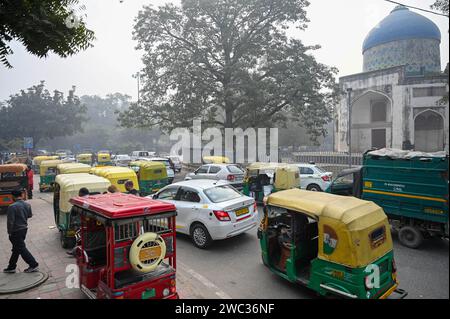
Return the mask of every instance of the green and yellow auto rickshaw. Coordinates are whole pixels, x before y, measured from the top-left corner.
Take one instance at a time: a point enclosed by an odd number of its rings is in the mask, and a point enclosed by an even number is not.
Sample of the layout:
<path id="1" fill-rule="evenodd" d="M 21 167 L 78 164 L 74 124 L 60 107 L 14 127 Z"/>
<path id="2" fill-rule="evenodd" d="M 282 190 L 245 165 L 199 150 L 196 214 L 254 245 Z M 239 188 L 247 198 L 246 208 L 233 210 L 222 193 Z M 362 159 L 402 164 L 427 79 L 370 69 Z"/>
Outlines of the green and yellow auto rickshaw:
<path id="1" fill-rule="evenodd" d="M 62 160 L 45 160 L 47 161 L 42 161 L 40 167 L 40 175 L 39 190 L 40 192 L 53 191 L 53 186 L 55 179 L 56 174 L 57 176 L 57 167 L 58 165 L 63 163 L 67 163 L 66 161 Z"/>
<path id="2" fill-rule="evenodd" d="M 125 167 L 111 166 L 106 166 L 104 167 L 95 167 L 90 170 L 90 174 L 92 174 L 103 177 L 109 180 L 111 184 L 116 186 L 120 192 L 125 193 L 128 191 L 125 188 L 125 184 L 128 180 L 132 181 L 135 189 L 139 191 L 139 185 L 136 173 L 133 169 Z"/>
<path id="3" fill-rule="evenodd" d="M 83 154 L 78 154 L 76 157 L 76 161 L 79 163 L 87 164 L 88 165 L 92 165 L 92 154 L 88 153 L 81 153 Z"/>
<path id="4" fill-rule="evenodd" d="M 300 177 L 298 168 L 297 166 L 284 163 L 266 163 L 256 162 L 258 163 L 253 163 L 247 166 L 243 186 L 243 194 L 254 198 L 257 203 L 262 204 L 264 197 L 274 192 L 294 188 L 300 188 Z"/>
<path id="5" fill-rule="evenodd" d="M 72 198 L 77 196 L 80 189 L 84 187 L 88 189 L 91 194 L 97 194 L 106 192 L 111 183 L 105 178 L 85 173 L 80 173 L 76 174 L 61 174 L 57 176 L 55 180 L 53 203 L 55 223 L 60 232 L 61 247 L 66 248 L 70 248 L 75 246 L 75 230 L 74 220 L 70 218 L 70 214 L 72 206 L 69 201 Z"/>
<path id="6" fill-rule="evenodd" d="M 97 163 L 96 165 L 97 167 L 108 166 L 112 165 L 111 155 L 108 153 L 98 153 L 97 156 Z"/>
<path id="7" fill-rule="evenodd" d="M 204 156 L 202 159 L 203 164 L 226 164 L 230 163 L 230 161 L 228 157 L 222 156 Z"/>
<path id="8" fill-rule="evenodd" d="M 62 174 L 66 174 L 85 173 L 89 173 L 92 167 L 89 165 L 81 163 L 64 163 L 62 164 L 58 164 L 57 167 L 57 175 Z"/>
<path id="9" fill-rule="evenodd" d="M 159 162 L 145 161 L 133 161 L 135 162 L 130 162 L 129 167 L 136 172 L 139 183 L 140 195 L 145 196 L 155 193 L 165 186 L 169 184 L 169 182 L 166 167 L 163 163 Z"/>
<path id="10" fill-rule="evenodd" d="M 40 165 L 42 161 L 49 160 L 58 160 L 59 158 L 60 157 L 56 155 L 54 156 L 47 156 L 41 155 L 33 158 L 32 163 L 32 168 L 35 174 L 38 174 L 40 170 Z"/>
<path id="11" fill-rule="evenodd" d="M 408 293 L 399 289 L 393 251 L 393 246 L 388 219 L 382 208 L 372 202 L 332 194 L 295 189 L 270 194 L 265 200 L 264 215 L 258 230 L 263 262 L 272 272 L 292 282 L 306 286 L 323 296 L 331 295 L 354 299 L 371 299 L 386 298 L 395 292 L 397 297 L 403 298 Z"/>

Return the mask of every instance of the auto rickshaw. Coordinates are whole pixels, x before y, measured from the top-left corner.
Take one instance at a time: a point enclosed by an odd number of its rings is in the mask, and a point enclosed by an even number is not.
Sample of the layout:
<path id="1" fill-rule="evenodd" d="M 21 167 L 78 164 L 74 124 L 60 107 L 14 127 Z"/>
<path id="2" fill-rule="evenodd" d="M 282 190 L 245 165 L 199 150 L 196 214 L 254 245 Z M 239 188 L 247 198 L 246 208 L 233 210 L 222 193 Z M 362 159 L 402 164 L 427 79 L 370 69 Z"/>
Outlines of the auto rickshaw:
<path id="1" fill-rule="evenodd" d="M 255 200 L 258 204 L 262 204 L 264 197 L 274 192 L 294 188 L 300 188 L 300 177 L 298 168 L 297 166 L 284 163 L 264 163 L 256 162 L 258 163 L 253 163 L 247 166 L 243 186 L 243 194 L 255 198 Z"/>
<path id="2" fill-rule="evenodd" d="M 76 161 L 79 163 L 88 164 L 86 165 L 91 165 L 93 161 L 92 160 L 92 154 L 88 153 L 81 153 L 83 154 L 78 154 L 76 157 Z"/>
<path id="3" fill-rule="evenodd" d="M 111 155 L 108 153 L 98 153 L 97 156 L 97 163 L 96 165 L 97 167 L 108 166 L 112 165 Z"/>
<path id="4" fill-rule="evenodd" d="M 32 168 L 35 174 L 38 174 L 40 169 L 40 165 L 42 161 L 49 160 L 55 160 L 59 159 L 59 156 L 52 156 L 40 155 L 42 156 L 37 156 L 33 158 L 32 164 Z"/>
<path id="5" fill-rule="evenodd" d="M 292 282 L 306 286 L 323 296 L 337 296 L 354 299 L 383 299 L 393 294 L 399 298 L 404 298 L 407 294 L 404 290 L 398 289 L 398 285 L 391 234 L 387 217 L 382 208 L 372 202 L 361 200 L 356 198 L 296 189 L 292 189 L 271 194 L 265 199 L 264 216 L 258 230 L 263 262 L 272 272 Z"/>
<path id="6" fill-rule="evenodd" d="M 226 164 L 230 163 L 230 161 L 228 157 L 222 156 L 205 156 L 202 158 L 203 164 Z"/>
<path id="7" fill-rule="evenodd" d="M 39 190 L 40 192 L 53 191 L 53 185 L 55 178 L 57 174 L 57 166 L 60 164 L 67 163 L 66 161 L 62 160 L 45 160 L 47 161 L 42 161 L 40 167 L 40 175 Z"/>
<path id="8" fill-rule="evenodd" d="M 119 191 L 123 193 L 127 192 L 124 185 L 127 180 L 131 180 L 133 182 L 135 190 L 139 190 L 139 184 L 136 173 L 133 169 L 125 167 L 106 166 L 104 167 L 95 167 L 90 170 L 90 173 L 99 176 L 103 177 L 109 180 L 111 184 L 116 186 L 119 190 Z"/>
<path id="9" fill-rule="evenodd" d="M 70 202 L 75 206 L 81 219 L 81 244 L 76 249 L 76 257 L 79 268 L 80 289 L 91 299 L 177 299 L 176 282 L 176 209 L 174 205 L 143 197 L 139 197 L 127 194 L 115 193 L 72 198 Z"/>
<path id="10" fill-rule="evenodd" d="M 74 224 L 70 217 L 72 205 L 69 201 L 72 198 L 77 196 L 80 189 L 84 187 L 88 189 L 91 194 L 97 194 L 106 192 L 111 183 L 105 178 L 85 173 L 79 173 L 77 174 L 61 174 L 56 176 L 54 191 L 53 204 L 55 223 L 60 232 L 61 247 L 66 248 L 70 248 L 74 247 L 76 242 Z"/>
<path id="11" fill-rule="evenodd" d="M 81 163 L 64 163 L 62 164 L 58 164 L 57 167 L 57 175 L 62 174 L 89 173 L 92 167 L 89 165 Z"/>
<path id="12" fill-rule="evenodd" d="M 26 175 L 26 171 L 27 167 L 25 164 L 5 164 L 0 166 L 0 212 L 6 211 L 7 207 L 14 202 L 11 194 L 13 190 L 18 190 L 22 191 L 23 195 L 26 200 L 27 194 L 28 179 Z"/>
<path id="13" fill-rule="evenodd" d="M 139 183 L 139 187 L 141 196 L 147 196 L 151 194 L 155 193 L 165 186 L 169 184 L 166 168 L 164 164 L 160 162 L 142 161 L 133 161 L 135 162 L 130 162 L 129 167 L 133 169 L 136 172 Z"/>

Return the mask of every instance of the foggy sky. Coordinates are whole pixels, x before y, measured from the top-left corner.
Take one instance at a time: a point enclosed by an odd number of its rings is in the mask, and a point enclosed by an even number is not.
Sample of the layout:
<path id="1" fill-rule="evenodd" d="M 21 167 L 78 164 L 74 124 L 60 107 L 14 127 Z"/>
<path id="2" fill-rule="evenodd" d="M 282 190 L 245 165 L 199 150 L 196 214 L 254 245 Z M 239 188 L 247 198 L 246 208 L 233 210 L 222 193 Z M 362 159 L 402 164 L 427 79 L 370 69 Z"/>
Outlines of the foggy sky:
<path id="1" fill-rule="evenodd" d="M 64 59 L 52 54 L 42 60 L 27 53 L 20 43 L 13 43 L 14 54 L 8 57 L 14 69 L 7 69 L 0 64 L 0 102 L 21 90 L 45 80 L 49 90 L 57 89 L 66 93 L 75 84 L 77 95 L 97 95 L 104 96 L 109 93 L 119 92 L 131 95 L 135 101 L 137 97 L 137 82 L 132 76 L 143 66 L 140 59 L 141 53 L 135 50 L 136 43 L 132 38 L 133 21 L 144 4 L 152 4 L 156 6 L 170 2 L 178 3 L 181 1 L 165 0 L 125 0 L 121 3 L 117 0 L 83 0 L 79 3 L 86 5 L 87 27 L 95 32 L 96 40 L 93 47 L 72 57 Z M 323 47 L 313 53 L 318 61 L 338 68 L 341 76 L 362 72 L 362 42 L 372 28 L 393 10 L 396 5 L 380 0 L 310 0 L 311 4 L 307 9 L 310 21 L 308 29 L 290 34 L 302 40 L 307 45 L 319 44 Z M 414 11 L 429 18 L 437 24 L 442 33 L 441 52 L 441 65 L 443 70 L 449 59 L 449 27 L 448 18 L 418 11 Z M 434 0 L 403 0 L 404 4 L 429 9 Z"/>

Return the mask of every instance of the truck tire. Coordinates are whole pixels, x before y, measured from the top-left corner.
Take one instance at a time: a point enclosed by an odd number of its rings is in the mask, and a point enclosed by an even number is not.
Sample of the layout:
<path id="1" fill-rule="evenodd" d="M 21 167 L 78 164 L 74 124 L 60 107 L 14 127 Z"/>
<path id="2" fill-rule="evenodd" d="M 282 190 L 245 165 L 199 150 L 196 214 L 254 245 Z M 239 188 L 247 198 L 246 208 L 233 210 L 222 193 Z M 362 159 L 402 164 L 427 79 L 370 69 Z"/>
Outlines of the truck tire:
<path id="1" fill-rule="evenodd" d="M 416 249 L 423 243 L 424 238 L 421 232 L 417 227 L 409 226 L 403 226 L 399 231 L 398 236 L 401 244 L 409 248 Z"/>

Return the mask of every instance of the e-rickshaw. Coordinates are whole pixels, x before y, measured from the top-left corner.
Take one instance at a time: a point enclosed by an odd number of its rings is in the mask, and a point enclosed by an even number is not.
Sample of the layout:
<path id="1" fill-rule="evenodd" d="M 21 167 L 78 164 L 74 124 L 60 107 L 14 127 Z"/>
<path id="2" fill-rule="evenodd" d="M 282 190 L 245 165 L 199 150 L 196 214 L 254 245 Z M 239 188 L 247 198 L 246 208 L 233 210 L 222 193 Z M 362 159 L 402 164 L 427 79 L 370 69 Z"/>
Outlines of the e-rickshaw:
<path id="1" fill-rule="evenodd" d="M 87 164 L 88 165 L 92 165 L 93 163 L 92 158 L 92 154 L 88 153 L 81 153 L 83 154 L 78 154 L 76 157 L 76 161 L 79 163 Z"/>
<path id="2" fill-rule="evenodd" d="M 258 204 L 262 204 L 264 197 L 274 192 L 294 188 L 300 188 L 300 177 L 298 168 L 297 166 L 283 163 L 258 163 L 253 163 L 247 166 L 243 186 L 243 194 L 255 198 L 255 200 Z"/>
<path id="3" fill-rule="evenodd" d="M 265 199 L 264 216 L 258 230 L 263 262 L 272 272 L 292 282 L 306 286 L 322 296 L 337 296 L 354 299 L 384 299 L 395 292 L 397 297 L 402 298 L 408 295 L 405 291 L 398 289 L 398 285 L 391 234 L 387 217 L 382 208 L 372 202 L 361 200 L 356 198 L 296 189 L 292 189 L 271 194 Z"/>
<path id="4" fill-rule="evenodd" d="M 139 183 L 139 187 L 141 196 L 147 196 L 151 194 L 155 193 L 165 186 L 169 184 L 166 167 L 163 163 L 159 162 L 143 161 L 133 161 L 135 162 L 130 162 L 129 167 L 136 172 Z"/>
<path id="5" fill-rule="evenodd" d="M 55 178 L 57 174 L 57 166 L 60 164 L 67 163 L 67 161 L 61 160 L 45 160 L 47 161 L 42 161 L 40 167 L 40 175 L 39 190 L 40 192 L 53 191 L 53 185 Z"/>
<path id="6" fill-rule="evenodd" d="M 48 156 L 40 155 L 42 156 L 37 156 L 33 158 L 32 164 L 32 168 L 35 174 L 38 174 L 40 169 L 40 165 L 42 161 L 49 160 L 58 160 L 59 158 L 59 156 Z"/>
<path id="7" fill-rule="evenodd" d="M 6 210 L 8 206 L 14 202 L 11 194 L 13 190 L 21 190 L 25 200 L 27 197 L 27 193 L 28 179 L 26 175 L 26 171 L 27 167 L 25 164 L 5 164 L 0 166 L 0 213 Z"/>
<path id="8" fill-rule="evenodd" d="M 53 204 L 55 223 L 60 232 L 61 247 L 66 248 L 71 248 L 75 246 L 76 241 L 75 236 L 76 228 L 75 221 L 70 218 L 70 215 L 72 204 L 68 201 L 72 198 L 77 196 L 80 189 L 84 187 L 88 189 L 91 194 L 98 194 L 106 192 L 111 183 L 105 178 L 85 173 L 80 173 L 76 174 L 61 174 L 56 176 L 54 191 Z"/>
<path id="9" fill-rule="evenodd" d="M 72 174 L 85 173 L 89 173 L 92 167 L 89 165 L 81 163 L 64 163 L 62 164 L 58 164 L 57 167 L 57 175 L 62 174 Z"/>
<path id="10" fill-rule="evenodd" d="M 203 164 L 229 164 L 230 162 L 229 158 L 224 156 L 204 156 L 202 159 Z"/>
<path id="11" fill-rule="evenodd" d="M 70 201 L 78 212 L 81 220 L 81 244 L 76 249 L 76 257 L 79 270 L 80 288 L 89 298 L 96 299 L 177 299 L 176 282 L 176 209 L 174 205 L 143 197 L 139 197 L 127 194 L 115 193 L 72 198 Z"/>
<path id="12" fill-rule="evenodd" d="M 103 177 L 107 179 L 114 185 L 118 188 L 120 192 L 124 193 L 128 192 L 125 187 L 125 182 L 129 180 L 132 181 L 136 190 L 139 190 L 139 184 L 136 173 L 133 169 L 125 167 L 107 166 L 103 167 L 95 167 L 90 170 L 90 173 L 99 176 Z"/>
<path id="13" fill-rule="evenodd" d="M 111 155 L 108 153 L 98 153 L 97 156 L 97 163 L 96 165 L 97 167 L 110 166 L 112 165 Z"/>

